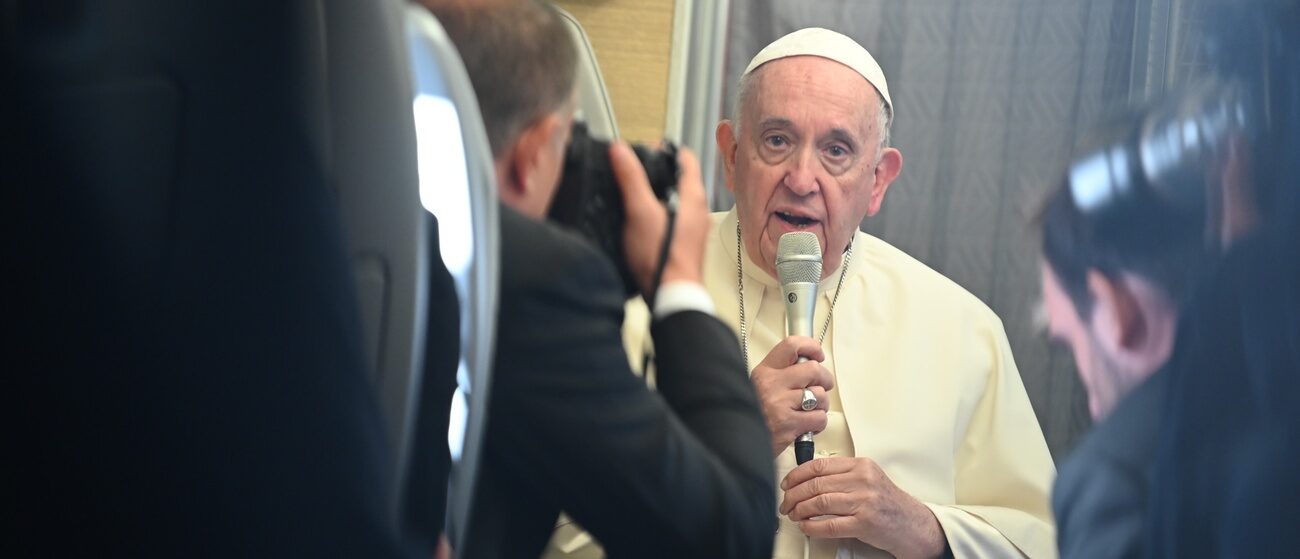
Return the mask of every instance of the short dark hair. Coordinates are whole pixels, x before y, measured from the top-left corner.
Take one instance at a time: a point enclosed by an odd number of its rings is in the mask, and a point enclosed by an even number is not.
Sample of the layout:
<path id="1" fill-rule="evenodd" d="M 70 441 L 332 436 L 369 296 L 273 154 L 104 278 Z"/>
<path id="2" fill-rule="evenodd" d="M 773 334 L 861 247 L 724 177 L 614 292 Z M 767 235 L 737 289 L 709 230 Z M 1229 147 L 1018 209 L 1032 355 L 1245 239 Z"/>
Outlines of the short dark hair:
<path id="1" fill-rule="evenodd" d="M 1082 213 L 1075 204 L 1067 181 L 1063 181 L 1045 200 L 1035 220 L 1042 232 L 1041 247 L 1044 260 L 1060 282 L 1080 317 L 1086 320 L 1090 317 L 1094 302 L 1087 286 L 1087 272 L 1092 268 L 1115 280 L 1124 272 L 1140 276 L 1162 291 L 1179 308 L 1192 282 L 1209 264 L 1212 253 L 1207 246 L 1203 218 L 1156 209 L 1139 216 L 1129 216 L 1125 219 L 1100 222 Z"/>
<path id="2" fill-rule="evenodd" d="M 494 157 L 500 156 L 522 130 L 538 119 L 562 106 L 573 94 L 576 78 L 577 52 L 568 29 L 555 8 L 537 0 L 422 0 L 446 30 L 464 62 L 476 95 Z"/>

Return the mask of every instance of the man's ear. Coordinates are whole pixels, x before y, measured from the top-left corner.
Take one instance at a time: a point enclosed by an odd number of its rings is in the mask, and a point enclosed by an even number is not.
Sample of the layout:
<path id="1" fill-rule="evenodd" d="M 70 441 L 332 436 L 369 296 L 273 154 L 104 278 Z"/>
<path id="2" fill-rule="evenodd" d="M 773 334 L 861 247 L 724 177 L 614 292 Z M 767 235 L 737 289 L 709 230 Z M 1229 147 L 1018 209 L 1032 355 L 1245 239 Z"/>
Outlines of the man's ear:
<path id="1" fill-rule="evenodd" d="M 1113 355 L 1120 358 L 1140 350 L 1148 334 L 1148 326 L 1133 292 L 1125 282 L 1118 278 L 1113 278 L 1095 269 L 1090 269 L 1087 273 L 1087 287 L 1094 300 L 1093 310 L 1091 314 L 1090 326 L 1100 343 Z"/>
<path id="2" fill-rule="evenodd" d="M 729 120 L 722 120 L 717 126 L 715 134 L 720 156 L 724 164 L 725 183 L 728 190 L 734 192 L 733 178 L 736 162 L 737 144 L 733 122 Z"/>
<path id="3" fill-rule="evenodd" d="M 539 173 L 547 149 L 563 125 L 560 115 L 552 113 L 534 121 L 520 132 L 507 152 L 509 184 L 499 186 L 514 201 L 511 205 L 530 215 L 539 211 L 544 215 L 551 191 L 550 185 L 542 184 L 543 180 Z"/>
<path id="4" fill-rule="evenodd" d="M 901 153 L 898 149 L 890 147 L 883 149 L 874 173 L 870 204 L 868 208 L 867 216 L 873 216 L 877 214 L 882 206 L 885 195 L 889 187 L 901 172 L 903 165 L 903 159 Z"/>
<path id="5" fill-rule="evenodd" d="M 1115 357 L 1130 371 L 1149 374 L 1162 366 L 1169 358 L 1172 353 L 1177 331 L 1178 314 L 1176 304 L 1168 298 L 1164 291 L 1145 278 L 1131 273 L 1124 273 L 1116 283 L 1116 295 L 1124 300 L 1121 305 L 1127 308 L 1127 318 L 1119 339 L 1121 351 Z"/>

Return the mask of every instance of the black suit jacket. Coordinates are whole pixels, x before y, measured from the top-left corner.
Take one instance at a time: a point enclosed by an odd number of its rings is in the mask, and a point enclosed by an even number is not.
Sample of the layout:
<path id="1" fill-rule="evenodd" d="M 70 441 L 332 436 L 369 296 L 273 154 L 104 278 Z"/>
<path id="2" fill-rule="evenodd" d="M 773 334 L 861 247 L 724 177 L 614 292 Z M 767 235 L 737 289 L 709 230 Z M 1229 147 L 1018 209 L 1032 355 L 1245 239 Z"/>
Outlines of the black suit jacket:
<path id="1" fill-rule="evenodd" d="M 1058 545 L 1062 559 L 1119 558 L 1140 557 L 1142 552 L 1143 525 L 1151 468 L 1165 394 L 1167 373 L 1162 370 L 1154 375 L 1121 401 L 1108 418 L 1093 428 L 1061 466 L 1052 493 L 1052 503 L 1057 525 Z"/>
<path id="2" fill-rule="evenodd" d="M 658 355 L 657 394 L 631 372 L 621 338 L 624 299 L 621 283 L 609 259 L 584 240 L 552 225 L 535 222 L 503 207 L 501 297 L 496 356 L 483 468 L 466 543 L 461 548 L 470 556 L 537 557 L 543 549 L 562 510 L 591 532 L 614 557 L 769 557 L 775 526 L 775 497 L 769 437 L 733 333 L 716 318 L 699 312 L 679 312 L 651 325 Z"/>

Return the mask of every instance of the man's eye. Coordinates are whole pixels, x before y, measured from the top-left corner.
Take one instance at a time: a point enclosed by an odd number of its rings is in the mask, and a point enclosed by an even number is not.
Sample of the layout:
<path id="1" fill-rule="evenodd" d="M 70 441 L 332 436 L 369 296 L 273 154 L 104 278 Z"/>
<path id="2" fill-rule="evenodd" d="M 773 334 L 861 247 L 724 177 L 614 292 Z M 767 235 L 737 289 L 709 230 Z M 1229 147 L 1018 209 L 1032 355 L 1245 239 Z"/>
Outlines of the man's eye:
<path id="1" fill-rule="evenodd" d="M 777 147 L 777 148 L 786 146 L 787 142 L 785 138 L 777 135 L 765 137 L 765 142 L 772 147 Z"/>
<path id="2" fill-rule="evenodd" d="M 831 156 L 837 158 L 841 158 L 849 155 L 848 150 L 841 146 L 835 145 L 831 146 L 827 149 L 827 153 Z"/>

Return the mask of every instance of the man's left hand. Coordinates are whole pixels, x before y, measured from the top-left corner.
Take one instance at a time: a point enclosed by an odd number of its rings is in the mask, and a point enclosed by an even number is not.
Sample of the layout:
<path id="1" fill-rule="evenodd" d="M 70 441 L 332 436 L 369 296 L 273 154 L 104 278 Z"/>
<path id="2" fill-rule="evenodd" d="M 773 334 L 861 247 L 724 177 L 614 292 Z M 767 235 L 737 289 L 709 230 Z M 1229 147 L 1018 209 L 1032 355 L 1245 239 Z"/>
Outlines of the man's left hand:
<path id="1" fill-rule="evenodd" d="M 896 486 L 876 463 L 869 458 L 831 457 L 813 460 L 799 466 L 788 474 L 780 486 L 786 493 L 778 511 L 797 523 L 807 536 L 823 538 L 855 538 L 901 558 L 918 557 L 939 557 L 944 553 L 946 542 L 942 528 L 928 507 Z"/>

